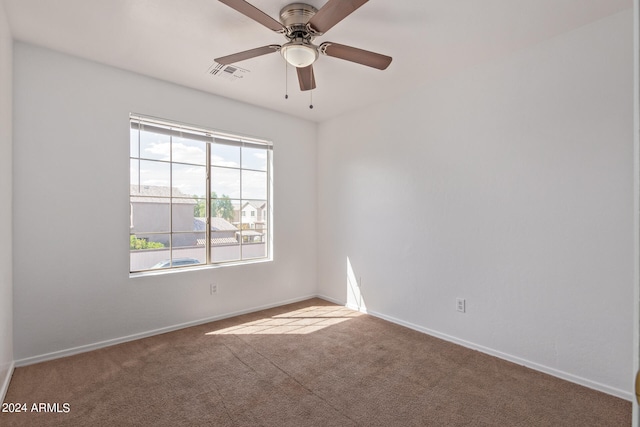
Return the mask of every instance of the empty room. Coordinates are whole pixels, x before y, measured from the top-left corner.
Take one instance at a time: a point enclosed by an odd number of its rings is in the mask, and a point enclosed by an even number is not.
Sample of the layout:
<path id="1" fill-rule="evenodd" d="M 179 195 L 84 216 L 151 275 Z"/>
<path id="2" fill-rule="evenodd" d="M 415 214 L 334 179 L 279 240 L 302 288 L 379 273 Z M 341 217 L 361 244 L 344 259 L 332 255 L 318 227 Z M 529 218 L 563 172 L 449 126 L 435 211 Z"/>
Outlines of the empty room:
<path id="1" fill-rule="evenodd" d="M 0 0 L 0 293 L 0 425 L 429 426 L 640 426 L 636 390 L 640 342 L 640 194 L 637 0 L 306 0 L 299 2 L 268 0 Z"/>

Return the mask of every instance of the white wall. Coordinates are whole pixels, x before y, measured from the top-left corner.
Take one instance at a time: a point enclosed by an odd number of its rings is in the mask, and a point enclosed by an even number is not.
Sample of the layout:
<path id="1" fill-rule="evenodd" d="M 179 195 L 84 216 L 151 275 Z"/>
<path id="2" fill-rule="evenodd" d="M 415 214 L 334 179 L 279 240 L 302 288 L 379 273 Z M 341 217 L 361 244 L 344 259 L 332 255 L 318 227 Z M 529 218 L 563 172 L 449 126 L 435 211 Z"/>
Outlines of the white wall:
<path id="1" fill-rule="evenodd" d="M 13 366 L 12 279 L 12 40 L 7 19 L 4 8 L 4 2 L 0 0 L 0 197 L 1 201 L 0 206 L 0 402 L 3 400 Z"/>
<path id="2" fill-rule="evenodd" d="M 299 299 L 316 294 L 315 161 L 316 127 L 313 123 L 21 43 L 14 44 L 14 306 L 15 357 L 17 365 L 63 354 L 79 346 L 83 351 L 98 343 L 218 316 Z M 128 229 L 129 225 L 129 141 L 128 119 L 130 111 L 221 130 L 271 139 L 274 143 L 274 262 L 129 279 Z M 209 283 L 218 284 L 218 294 L 210 296 Z"/>
<path id="3" fill-rule="evenodd" d="M 319 293 L 337 301 L 359 304 L 358 293 L 369 312 L 529 366 L 630 399 L 632 395 L 633 227 L 632 12 L 617 14 L 503 59 L 488 63 L 401 97 L 321 124 L 318 140 Z M 466 298 L 467 313 L 456 313 L 455 299 Z M 347 259 L 352 269 L 350 281 L 347 276 Z"/>

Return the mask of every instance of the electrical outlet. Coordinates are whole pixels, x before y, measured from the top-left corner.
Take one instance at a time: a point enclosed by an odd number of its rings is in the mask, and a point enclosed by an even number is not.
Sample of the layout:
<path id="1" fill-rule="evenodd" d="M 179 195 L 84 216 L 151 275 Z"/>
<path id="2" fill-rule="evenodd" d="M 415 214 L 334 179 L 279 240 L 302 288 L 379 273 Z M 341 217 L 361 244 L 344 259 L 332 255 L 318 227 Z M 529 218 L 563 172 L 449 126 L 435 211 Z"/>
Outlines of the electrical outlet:
<path id="1" fill-rule="evenodd" d="M 456 301 L 456 308 L 458 312 L 465 313 L 466 311 L 466 300 L 462 298 L 457 298 Z"/>
<path id="2" fill-rule="evenodd" d="M 211 295 L 216 294 L 218 289 L 218 288 L 217 284 L 213 283 L 211 284 L 210 285 L 210 291 Z"/>

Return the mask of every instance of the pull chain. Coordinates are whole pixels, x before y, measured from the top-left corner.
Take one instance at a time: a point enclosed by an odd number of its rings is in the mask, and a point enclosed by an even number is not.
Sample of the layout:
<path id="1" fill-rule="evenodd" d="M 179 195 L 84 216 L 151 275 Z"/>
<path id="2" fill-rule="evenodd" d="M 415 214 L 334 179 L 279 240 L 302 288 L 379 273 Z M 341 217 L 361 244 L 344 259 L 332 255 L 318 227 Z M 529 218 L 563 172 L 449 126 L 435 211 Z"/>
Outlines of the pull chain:
<path id="1" fill-rule="evenodd" d="M 288 99 L 288 64 L 286 60 L 284 61 L 285 65 L 285 99 Z"/>
<path id="2" fill-rule="evenodd" d="M 308 91 L 310 92 L 310 103 L 309 108 L 312 109 L 313 109 L 313 100 L 312 93 L 313 95 L 313 90 Z"/>

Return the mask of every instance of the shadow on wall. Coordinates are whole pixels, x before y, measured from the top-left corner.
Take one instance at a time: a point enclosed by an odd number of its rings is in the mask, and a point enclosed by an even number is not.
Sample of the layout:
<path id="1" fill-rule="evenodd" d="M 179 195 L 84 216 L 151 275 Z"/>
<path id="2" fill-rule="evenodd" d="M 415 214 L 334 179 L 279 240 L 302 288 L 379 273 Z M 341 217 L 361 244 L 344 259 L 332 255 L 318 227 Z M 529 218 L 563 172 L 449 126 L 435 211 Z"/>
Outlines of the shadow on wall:
<path id="1" fill-rule="evenodd" d="M 347 300 L 346 307 L 366 313 L 366 305 L 362 294 L 361 281 L 355 273 L 351 262 L 348 256 L 346 260 L 347 268 Z"/>

